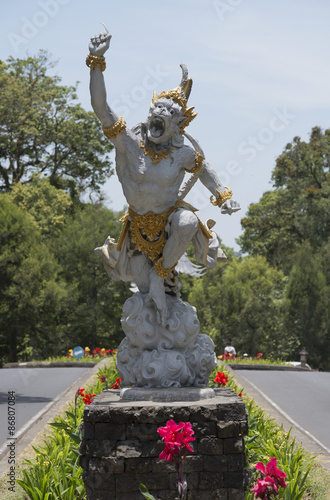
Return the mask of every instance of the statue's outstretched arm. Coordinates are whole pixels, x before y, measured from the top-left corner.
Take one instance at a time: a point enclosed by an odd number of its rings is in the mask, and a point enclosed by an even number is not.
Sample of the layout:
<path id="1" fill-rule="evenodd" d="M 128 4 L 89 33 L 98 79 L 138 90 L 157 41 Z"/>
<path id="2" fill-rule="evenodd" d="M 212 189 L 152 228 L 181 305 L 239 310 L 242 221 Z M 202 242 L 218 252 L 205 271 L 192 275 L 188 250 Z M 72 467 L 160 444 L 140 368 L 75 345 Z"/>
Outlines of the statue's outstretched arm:
<path id="1" fill-rule="evenodd" d="M 221 213 L 230 215 L 234 212 L 240 210 L 240 206 L 238 202 L 231 198 L 232 194 L 231 190 L 227 186 L 223 186 L 220 180 L 215 171 L 208 162 L 204 160 L 202 168 L 200 174 L 200 180 L 215 197 L 215 199 L 211 195 L 211 200 L 212 204 L 216 206 L 221 207 Z"/>
<path id="2" fill-rule="evenodd" d="M 193 174 L 179 191 L 179 197 L 183 200 L 199 178 L 212 194 L 211 199 L 211 203 L 216 206 L 221 207 L 221 213 L 230 215 L 240 209 L 239 203 L 231 198 L 232 194 L 230 189 L 222 184 L 214 169 L 212 167 L 205 159 L 205 155 L 198 141 L 190 134 L 185 131 L 184 134 L 192 144 L 195 150 L 194 154 L 188 153 L 193 151 L 190 147 L 186 147 L 185 151 L 186 155 L 185 170 Z"/>

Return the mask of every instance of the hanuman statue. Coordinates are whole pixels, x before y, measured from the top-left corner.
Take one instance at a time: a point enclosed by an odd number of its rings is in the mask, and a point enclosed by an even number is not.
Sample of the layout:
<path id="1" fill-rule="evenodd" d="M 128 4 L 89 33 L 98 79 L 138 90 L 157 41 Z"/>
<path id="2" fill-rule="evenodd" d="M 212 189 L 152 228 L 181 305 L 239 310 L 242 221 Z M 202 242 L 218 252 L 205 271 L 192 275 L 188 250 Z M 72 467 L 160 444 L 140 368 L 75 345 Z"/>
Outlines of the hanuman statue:
<path id="1" fill-rule="evenodd" d="M 183 199 L 197 180 L 201 181 L 211 193 L 211 203 L 221 208 L 221 213 L 230 215 L 241 208 L 233 199 L 231 190 L 223 186 L 214 170 L 206 160 L 199 144 L 185 129 L 197 114 L 192 107 L 187 107 L 192 85 L 186 66 L 181 63 L 182 79 L 180 85 L 172 90 L 153 95 L 147 120 L 129 130 L 124 119 L 108 105 L 103 73 L 106 67 L 105 54 L 109 47 L 111 36 L 107 30 L 91 38 L 86 62 L 90 70 L 90 89 L 92 106 L 103 127 L 104 134 L 114 144 L 116 152 L 116 171 L 128 204 L 128 210 L 122 219 L 123 227 L 118 242 L 109 236 L 104 245 L 95 251 L 104 255 L 106 271 L 113 279 L 134 282 L 145 302 L 154 309 L 157 324 L 167 329 L 169 318 L 167 295 L 177 295 L 178 285 L 176 266 L 192 241 L 197 262 L 210 269 L 214 267 L 218 260 L 226 260 L 220 248 L 220 239 L 212 229 L 215 222 L 209 219 L 204 225 L 196 215 L 196 209 Z M 191 177 L 183 184 L 184 178 L 187 173 Z M 191 145 L 184 144 L 184 136 L 188 139 Z"/>

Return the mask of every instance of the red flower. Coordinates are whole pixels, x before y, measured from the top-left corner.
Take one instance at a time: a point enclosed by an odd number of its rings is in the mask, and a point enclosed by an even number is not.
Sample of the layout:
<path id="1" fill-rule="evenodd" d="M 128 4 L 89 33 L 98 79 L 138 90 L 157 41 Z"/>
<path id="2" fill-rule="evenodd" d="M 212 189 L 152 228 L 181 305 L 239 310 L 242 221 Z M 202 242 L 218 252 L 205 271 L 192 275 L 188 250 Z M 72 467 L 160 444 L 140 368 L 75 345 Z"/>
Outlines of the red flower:
<path id="1" fill-rule="evenodd" d="M 256 357 L 258 359 L 263 356 L 263 353 L 258 353 Z"/>
<path id="2" fill-rule="evenodd" d="M 86 405 L 88 405 L 92 403 L 93 399 L 96 395 L 97 394 L 93 394 L 93 395 L 90 393 L 84 395 L 83 400 L 84 401 Z"/>
<path id="3" fill-rule="evenodd" d="M 225 375 L 225 373 L 219 372 L 218 371 L 216 377 L 213 381 L 214 383 L 218 383 L 218 387 L 220 387 L 220 385 L 225 386 L 227 386 L 226 385 L 228 381 L 228 376 Z"/>
<path id="4" fill-rule="evenodd" d="M 112 389 L 118 389 L 120 388 L 120 384 L 122 381 L 122 379 L 118 378 L 116 378 L 115 384 L 109 387 Z"/>
<path id="5" fill-rule="evenodd" d="M 101 375 L 100 378 L 100 379 L 102 383 L 106 383 L 106 379 L 105 375 Z"/>
<path id="6" fill-rule="evenodd" d="M 239 393 L 238 396 L 241 397 L 244 395 L 241 393 Z"/>
<path id="7" fill-rule="evenodd" d="M 76 393 L 76 398 L 79 396 L 81 396 L 86 405 L 91 403 L 93 399 L 96 395 L 94 393 L 93 395 L 90 393 L 85 394 L 85 389 L 83 388 L 81 389 L 79 388 Z"/>

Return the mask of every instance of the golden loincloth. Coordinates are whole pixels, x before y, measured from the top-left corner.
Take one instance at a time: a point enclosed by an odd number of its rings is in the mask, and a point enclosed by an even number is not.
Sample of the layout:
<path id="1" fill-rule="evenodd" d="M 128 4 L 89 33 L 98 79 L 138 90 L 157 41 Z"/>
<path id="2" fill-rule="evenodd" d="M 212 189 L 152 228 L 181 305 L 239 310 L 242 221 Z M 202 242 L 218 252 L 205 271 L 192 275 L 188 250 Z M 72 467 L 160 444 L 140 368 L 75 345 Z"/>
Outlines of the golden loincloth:
<path id="1" fill-rule="evenodd" d="M 167 240 L 166 226 L 168 225 L 170 216 L 173 212 L 181 208 L 185 208 L 195 213 L 197 210 L 188 203 L 179 200 L 174 206 L 159 214 L 156 214 L 152 212 L 142 215 L 136 213 L 130 207 L 120 221 L 124 223 L 117 245 L 117 250 L 120 251 L 127 235 L 130 230 L 130 242 L 134 245 L 137 250 L 146 254 L 153 263 L 162 256 L 163 250 Z M 207 240 L 212 238 L 212 233 L 197 217 L 200 229 Z"/>

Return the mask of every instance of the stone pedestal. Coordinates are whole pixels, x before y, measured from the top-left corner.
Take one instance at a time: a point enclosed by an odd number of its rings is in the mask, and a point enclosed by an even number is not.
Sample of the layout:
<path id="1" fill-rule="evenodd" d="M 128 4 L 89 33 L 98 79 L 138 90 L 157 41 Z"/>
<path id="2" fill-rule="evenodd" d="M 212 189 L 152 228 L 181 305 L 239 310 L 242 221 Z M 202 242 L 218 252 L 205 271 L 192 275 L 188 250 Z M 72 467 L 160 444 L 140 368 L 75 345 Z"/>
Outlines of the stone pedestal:
<path id="1" fill-rule="evenodd" d="M 81 455 L 80 462 L 84 470 L 83 476 L 88 500 L 142 500 L 143 496 L 139 491 L 139 485 L 142 481 L 157 500 L 177 500 L 177 475 L 175 465 L 158 459 L 164 445 L 156 429 L 165 425 L 168 420 L 191 422 L 196 440 L 191 443 L 196 453 L 190 453 L 185 459 L 184 470 L 188 484 L 187 500 L 244 500 L 246 482 L 244 444 L 243 436 L 247 434 L 248 429 L 247 414 L 243 401 L 230 389 L 215 389 L 215 398 L 199 401 L 169 402 L 137 401 L 125 401 L 120 398 L 120 391 L 112 390 L 104 391 L 94 399 L 93 403 L 85 407 L 83 425 L 83 438 L 80 448 Z"/>

